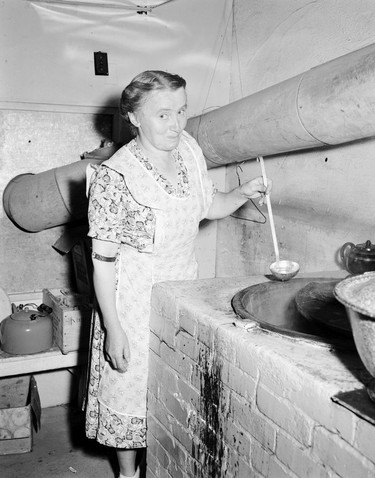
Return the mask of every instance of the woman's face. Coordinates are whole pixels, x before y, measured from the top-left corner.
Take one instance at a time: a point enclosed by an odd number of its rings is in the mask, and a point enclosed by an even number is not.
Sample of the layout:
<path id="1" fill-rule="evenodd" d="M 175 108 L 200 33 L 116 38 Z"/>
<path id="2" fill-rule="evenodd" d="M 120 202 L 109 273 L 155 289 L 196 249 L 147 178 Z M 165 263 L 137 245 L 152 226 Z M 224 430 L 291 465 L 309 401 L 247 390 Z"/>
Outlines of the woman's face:
<path id="1" fill-rule="evenodd" d="M 151 150 L 156 149 L 160 151 L 171 151 L 178 146 L 181 134 L 186 125 L 187 119 L 187 98 L 185 88 L 180 88 L 176 90 L 165 89 L 156 91 L 149 93 L 142 105 L 135 113 L 129 113 L 129 117 L 132 122 L 138 129 L 138 136 L 141 143 L 146 149 Z"/>

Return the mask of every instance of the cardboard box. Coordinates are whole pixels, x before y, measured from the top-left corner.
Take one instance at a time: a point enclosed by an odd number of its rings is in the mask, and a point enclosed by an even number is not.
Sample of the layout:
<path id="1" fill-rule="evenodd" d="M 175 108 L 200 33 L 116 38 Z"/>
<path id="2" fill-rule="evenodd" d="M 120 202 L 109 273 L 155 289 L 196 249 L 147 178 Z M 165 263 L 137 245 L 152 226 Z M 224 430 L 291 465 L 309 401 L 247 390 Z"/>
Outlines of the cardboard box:
<path id="1" fill-rule="evenodd" d="M 0 379 L 0 455 L 31 452 L 33 443 L 33 427 L 36 431 L 40 426 L 40 419 L 41 411 L 40 400 L 37 388 L 36 382 L 33 376 L 17 376 L 19 377 L 4 378 Z"/>
<path id="2" fill-rule="evenodd" d="M 64 355 L 72 351 L 88 349 L 90 332 L 92 308 L 92 304 L 88 296 L 74 292 L 69 289 L 43 289 L 43 303 L 52 308 L 52 313 L 54 336 L 54 341 Z"/>

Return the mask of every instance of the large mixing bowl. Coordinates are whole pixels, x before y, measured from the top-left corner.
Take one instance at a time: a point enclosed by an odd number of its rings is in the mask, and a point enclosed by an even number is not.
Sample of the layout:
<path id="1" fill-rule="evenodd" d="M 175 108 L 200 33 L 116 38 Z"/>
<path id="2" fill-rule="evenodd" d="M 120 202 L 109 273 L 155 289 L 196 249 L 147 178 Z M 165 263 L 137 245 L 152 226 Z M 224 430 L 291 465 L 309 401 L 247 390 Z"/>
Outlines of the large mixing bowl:
<path id="1" fill-rule="evenodd" d="M 341 281 L 335 286 L 334 293 L 335 297 L 345 306 L 350 322 L 356 347 L 361 359 L 369 373 L 375 378 L 375 272 L 368 272 L 360 275 L 351 276 Z"/>

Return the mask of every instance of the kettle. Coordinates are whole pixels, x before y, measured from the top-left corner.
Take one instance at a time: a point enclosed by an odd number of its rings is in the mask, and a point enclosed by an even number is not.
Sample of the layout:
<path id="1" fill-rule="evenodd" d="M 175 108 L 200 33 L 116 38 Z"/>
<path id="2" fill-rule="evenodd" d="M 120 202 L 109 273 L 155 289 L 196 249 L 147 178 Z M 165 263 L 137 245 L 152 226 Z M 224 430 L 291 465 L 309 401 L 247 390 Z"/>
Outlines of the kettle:
<path id="1" fill-rule="evenodd" d="M 53 341 L 53 325 L 52 318 L 50 314 L 51 309 L 43 304 L 37 308 L 34 304 L 29 304 L 17 306 L 12 303 L 12 314 L 1 321 L 0 326 L 0 344 L 3 351 L 10 354 L 19 355 L 38 353 L 47 350 L 52 347 Z M 28 306 L 35 306 L 35 309 Z"/>
<path id="2" fill-rule="evenodd" d="M 368 240 L 364 243 L 355 245 L 350 242 L 345 243 L 340 250 L 340 256 L 343 263 L 348 272 L 352 274 L 359 274 L 370 271 L 375 271 L 375 246 L 371 244 L 371 240 Z"/>

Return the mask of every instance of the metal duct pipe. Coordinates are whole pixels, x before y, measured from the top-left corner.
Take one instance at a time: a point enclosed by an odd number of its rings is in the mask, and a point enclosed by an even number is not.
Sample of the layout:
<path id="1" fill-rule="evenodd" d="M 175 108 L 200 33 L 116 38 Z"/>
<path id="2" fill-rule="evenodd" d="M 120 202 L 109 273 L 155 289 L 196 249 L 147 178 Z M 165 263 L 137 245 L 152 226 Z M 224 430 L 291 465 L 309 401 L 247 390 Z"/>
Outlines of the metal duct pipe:
<path id="1" fill-rule="evenodd" d="M 264 156 L 291 151 L 344 143 L 375 135 L 375 44 L 366 47 L 315 67 L 304 73 L 208 113 L 189 119 L 186 129 L 198 142 L 203 150 L 209 168 L 215 167 L 256 157 L 260 155 Z"/>
<path id="2" fill-rule="evenodd" d="M 87 199 L 85 195 L 85 177 L 87 165 L 96 160 L 82 160 L 74 163 L 37 174 L 21 174 L 12 179 L 5 188 L 3 196 L 3 206 L 8 217 L 19 228 L 29 232 L 37 232 L 81 219 L 87 214 Z"/>
<path id="3" fill-rule="evenodd" d="M 86 196 L 86 168 L 89 163 L 99 164 L 110 157 L 120 146 L 112 144 L 82 155 L 83 159 L 73 163 L 36 174 L 27 173 L 16 176 L 7 185 L 3 194 L 3 207 L 10 220 L 21 229 L 30 232 L 36 232 L 82 219 L 86 217 L 88 204 Z"/>

